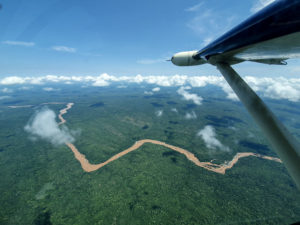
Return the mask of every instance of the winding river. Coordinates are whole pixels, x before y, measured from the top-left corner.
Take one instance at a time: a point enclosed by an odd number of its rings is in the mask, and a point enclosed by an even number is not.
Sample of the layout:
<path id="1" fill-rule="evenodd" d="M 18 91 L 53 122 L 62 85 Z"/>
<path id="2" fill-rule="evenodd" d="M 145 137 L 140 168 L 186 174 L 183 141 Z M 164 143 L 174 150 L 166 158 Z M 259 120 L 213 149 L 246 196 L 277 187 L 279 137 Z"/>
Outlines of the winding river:
<path id="1" fill-rule="evenodd" d="M 138 149 L 146 143 L 152 143 L 150 144 L 160 145 L 182 154 L 189 160 L 198 166 L 213 172 L 221 174 L 225 174 L 226 170 L 232 168 L 238 161 L 241 158 L 252 156 L 281 163 L 281 160 L 279 158 L 267 156 L 255 153 L 250 152 L 246 152 L 238 153 L 234 156 L 232 160 L 223 164 L 215 164 L 211 162 L 202 162 L 192 153 L 182 148 L 165 143 L 160 141 L 148 139 L 144 139 L 135 142 L 132 146 L 128 148 L 113 156 L 104 162 L 97 164 L 90 164 L 84 155 L 80 153 L 74 144 L 70 143 L 65 143 L 72 151 L 76 159 L 80 162 L 81 166 L 84 171 L 89 172 L 95 171 L 127 154 Z M 74 103 L 68 103 L 66 107 L 60 111 L 58 116 L 60 120 L 59 125 L 66 123 L 66 121 L 62 116 L 67 113 L 69 109 L 71 109 Z"/>

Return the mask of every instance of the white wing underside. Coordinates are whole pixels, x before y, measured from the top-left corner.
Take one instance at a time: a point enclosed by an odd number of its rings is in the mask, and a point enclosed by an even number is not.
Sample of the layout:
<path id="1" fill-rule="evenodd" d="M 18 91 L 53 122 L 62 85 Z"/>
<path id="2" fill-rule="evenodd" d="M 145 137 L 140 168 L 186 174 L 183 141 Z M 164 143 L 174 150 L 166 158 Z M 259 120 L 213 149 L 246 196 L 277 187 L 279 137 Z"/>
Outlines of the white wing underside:
<path id="1" fill-rule="evenodd" d="M 251 61 L 264 63 L 271 64 L 285 64 L 281 62 L 287 59 L 296 58 L 300 58 L 300 32 L 295 33 L 284 36 L 266 41 L 262 42 L 252 45 L 230 52 L 224 54 L 237 60 L 246 61 Z"/>

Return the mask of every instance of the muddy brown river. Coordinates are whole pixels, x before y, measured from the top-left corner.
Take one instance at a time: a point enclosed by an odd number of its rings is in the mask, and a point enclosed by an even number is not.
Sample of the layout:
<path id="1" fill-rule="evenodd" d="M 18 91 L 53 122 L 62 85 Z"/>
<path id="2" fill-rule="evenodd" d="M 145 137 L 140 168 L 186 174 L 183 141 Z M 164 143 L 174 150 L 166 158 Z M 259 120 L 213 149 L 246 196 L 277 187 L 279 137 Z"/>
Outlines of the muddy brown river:
<path id="1" fill-rule="evenodd" d="M 84 171 L 89 172 L 95 171 L 129 153 L 138 149 L 143 145 L 147 143 L 163 146 L 167 148 L 182 154 L 189 160 L 196 165 L 203 168 L 213 172 L 221 174 L 225 174 L 226 170 L 232 168 L 238 161 L 241 158 L 252 156 L 281 163 L 281 161 L 279 158 L 267 156 L 255 153 L 249 152 L 244 152 L 238 153 L 234 156 L 232 160 L 223 164 L 215 164 L 211 162 L 202 162 L 192 153 L 182 148 L 168 144 L 164 142 L 159 141 L 150 139 L 144 139 L 135 142 L 132 146 L 128 148 L 113 156 L 104 162 L 97 164 L 92 164 L 86 159 L 85 155 L 81 154 L 73 143 L 65 143 L 72 151 L 76 159 L 80 162 L 81 166 Z M 59 125 L 67 122 L 62 116 L 67 113 L 69 109 L 71 109 L 74 103 L 68 103 L 66 107 L 60 111 L 58 116 L 60 120 Z"/>

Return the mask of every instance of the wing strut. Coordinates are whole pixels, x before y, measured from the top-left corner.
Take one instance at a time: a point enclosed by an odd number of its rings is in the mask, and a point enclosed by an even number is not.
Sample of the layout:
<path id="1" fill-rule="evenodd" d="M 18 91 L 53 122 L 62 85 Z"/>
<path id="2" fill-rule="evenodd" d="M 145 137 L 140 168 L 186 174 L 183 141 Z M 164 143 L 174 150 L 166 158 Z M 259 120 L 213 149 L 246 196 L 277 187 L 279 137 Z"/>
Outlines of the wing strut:
<path id="1" fill-rule="evenodd" d="M 260 127 L 272 145 L 273 148 L 283 162 L 299 189 L 300 189 L 300 152 L 299 145 L 289 132 L 284 126 L 275 116 L 268 108 L 265 104 L 259 97 L 238 74 L 231 66 L 226 63 L 216 63 L 217 68 L 222 74 L 228 83 L 237 95 L 241 101 L 245 106 L 256 122 Z"/>

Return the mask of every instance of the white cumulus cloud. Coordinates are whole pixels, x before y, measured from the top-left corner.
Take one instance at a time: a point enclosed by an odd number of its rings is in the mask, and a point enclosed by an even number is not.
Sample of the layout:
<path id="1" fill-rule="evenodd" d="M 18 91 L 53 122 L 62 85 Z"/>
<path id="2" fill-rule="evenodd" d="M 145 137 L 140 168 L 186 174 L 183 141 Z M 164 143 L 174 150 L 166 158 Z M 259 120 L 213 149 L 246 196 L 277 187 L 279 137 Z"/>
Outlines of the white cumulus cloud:
<path id="1" fill-rule="evenodd" d="M 108 86 L 111 84 L 105 80 L 97 79 L 99 80 L 96 80 L 93 84 L 93 86 L 104 87 L 104 86 Z"/>
<path id="2" fill-rule="evenodd" d="M 239 101 L 239 98 L 238 97 L 229 85 L 228 83 L 224 82 L 220 83 L 217 86 L 221 87 L 223 91 L 228 95 L 225 97 L 233 101 Z"/>
<path id="3" fill-rule="evenodd" d="M 55 89 L 51 87 L 46 87 L 42 89 L 45 91 L 51 92 L 49 91 L 54 91 Z"/>
<path id="4" fill-rule="evenodd" d="M 187 112 L 184 117 L 184 118 L 189 120 L 192 119 L 197 119 L 197 116 L 195 112 L 193 110 L 191 113 Z"/>
<path id="5" fill-rule="evenodd" d="M 75 84 L 80 82 L 83 86 L 87 87 L 91 85 L 100 87 L 104 86 L 108 86 L 114 83 L 125 85 L 129 85 L 131 83 L 156 85 L 155 89 L 152 91 L 145 92 L 145 94 L 153 94 L 153 91 L 157 90 L 162 87 L 181 87 L 177 92 L 182 95 L 187 100 L 191 100 L 197 103 L 194 104 L 201 104 L 202 98 L 195 94 L 191 94 L 186 90 L 190 89 L 184 86 L 189 86 L 195 88 L 200 88 L 209 85 L 220 87 L 225 92 L 228 99 L 234 100 L 238 100 L 238 98 L 222 76 L 188 76 L 184 75 L 162 76 L 145 76 L 141 75 L 131 76 L 114 76 L 104 73 L 98 76 L 65 76 L 51 75 L 30 77 L 30 76 L 23 77 L 19 76 L 10 76 L 0 79 L 0 85 L 18 85 L 22 84 L 27 85 L 51 85 L 51 83 Z M 257 92 L 260 96 L 275 99 L 283 99 L 296 102 L 300 102 L 300 78 L 270 77 L 261 77 L 245 76 L 245 80 L 253 90 Z"/>
<path id="6" fill-rule="evenodd" d="M 177 113 L 178 113 L 178 110 L 176 108 L 172 108 L 171 111 Z"/>
<path id="7" fill-rule="evenodd" d="M 160 90 L 160 88 L 158 87 L 156 87 L 151 90 L 154 92 L 159 92 Z"/>
<path id="8" fill-rule="evenodd" d="M 55 119 L 56 117 L 55 112 L 47 108 L 45 108 L 35 113 L 37 114 L 35 114 L 30 120 L 24 129 L 32 135 L 33 137 L 42 139 L 50 142 L 55 145 L 58 145 L 70 142 L 74 142 L 75 140 L 71 133 L 67 128 L 68 127 L 64 126 L 59 127 L 59 126 Z"/>
<path id="9" fill-rule="evenodd" d="M 8 85 L 21 84 L 25 83 L 25 79 L 21 77 L 15 76 L 11 76 L 3 78 L 0 82 L 0 84 L 4 85 Z"/>
<path id="10" fill-rule="evenodd" d="M 108 86 L 110 85 L 110 81 L 119 81 L 117 80 L 119 79 L 114 76 L 109 75 L 106 73 L 104 73 L 102 74 L 94 79 L 96 80 L 94 81 L 93 86 L 98 86 L 100 87 L 104 86 Z"/>
<path id="11" fill-rule="evenodd" d="M 202 97 L 201 97 L 196 94 L 192 94 L 186 91 L 190 89 L 190 87 L 180 87 L 177 92 L 178 94 L 182 95 L 185 100 L 190 101 L 190 100 L 194 102 L 194 104 L 199 105 L 203 104 L 202 103 L 202 99 L 203 101 Z"/>
<path id="12" fill-rule="evenodd" d="M 147 95 L 153 95 L 153 92 L 149 91 L 144 91 L 144 94 Z"/>
<path id="13" fill-rule="evenodd" d="M 288 100 L 293 102 L 297 102 L 300 101 L 300 86 L 297 88 L 292 86 L 288 84 L 277 83 L 273 83 L 272 85 L 267 86 L 264 92 L 264 96 L 267 97 L 275 99 L 280 99 L 284 98 Z"/>
<path id="14" fill-rule="evenodd" d="M 163 110 L 157 110 L 156 112 L 155 110 L 155 114 L 157 117 L 161 117 L 163 114 Z"/>
<path id="15" fill-rule="evenodd" d="M 218 149 L 224 151 L 229 151 L 230 149 L 226 146 L 223 145 L 216 137 L 215 129 L 212 126 L 208 125 L 201 130 L 197 133 L 197 136 L 200 136 L 204 142 L 207 148 L 215 150 Z"/>

